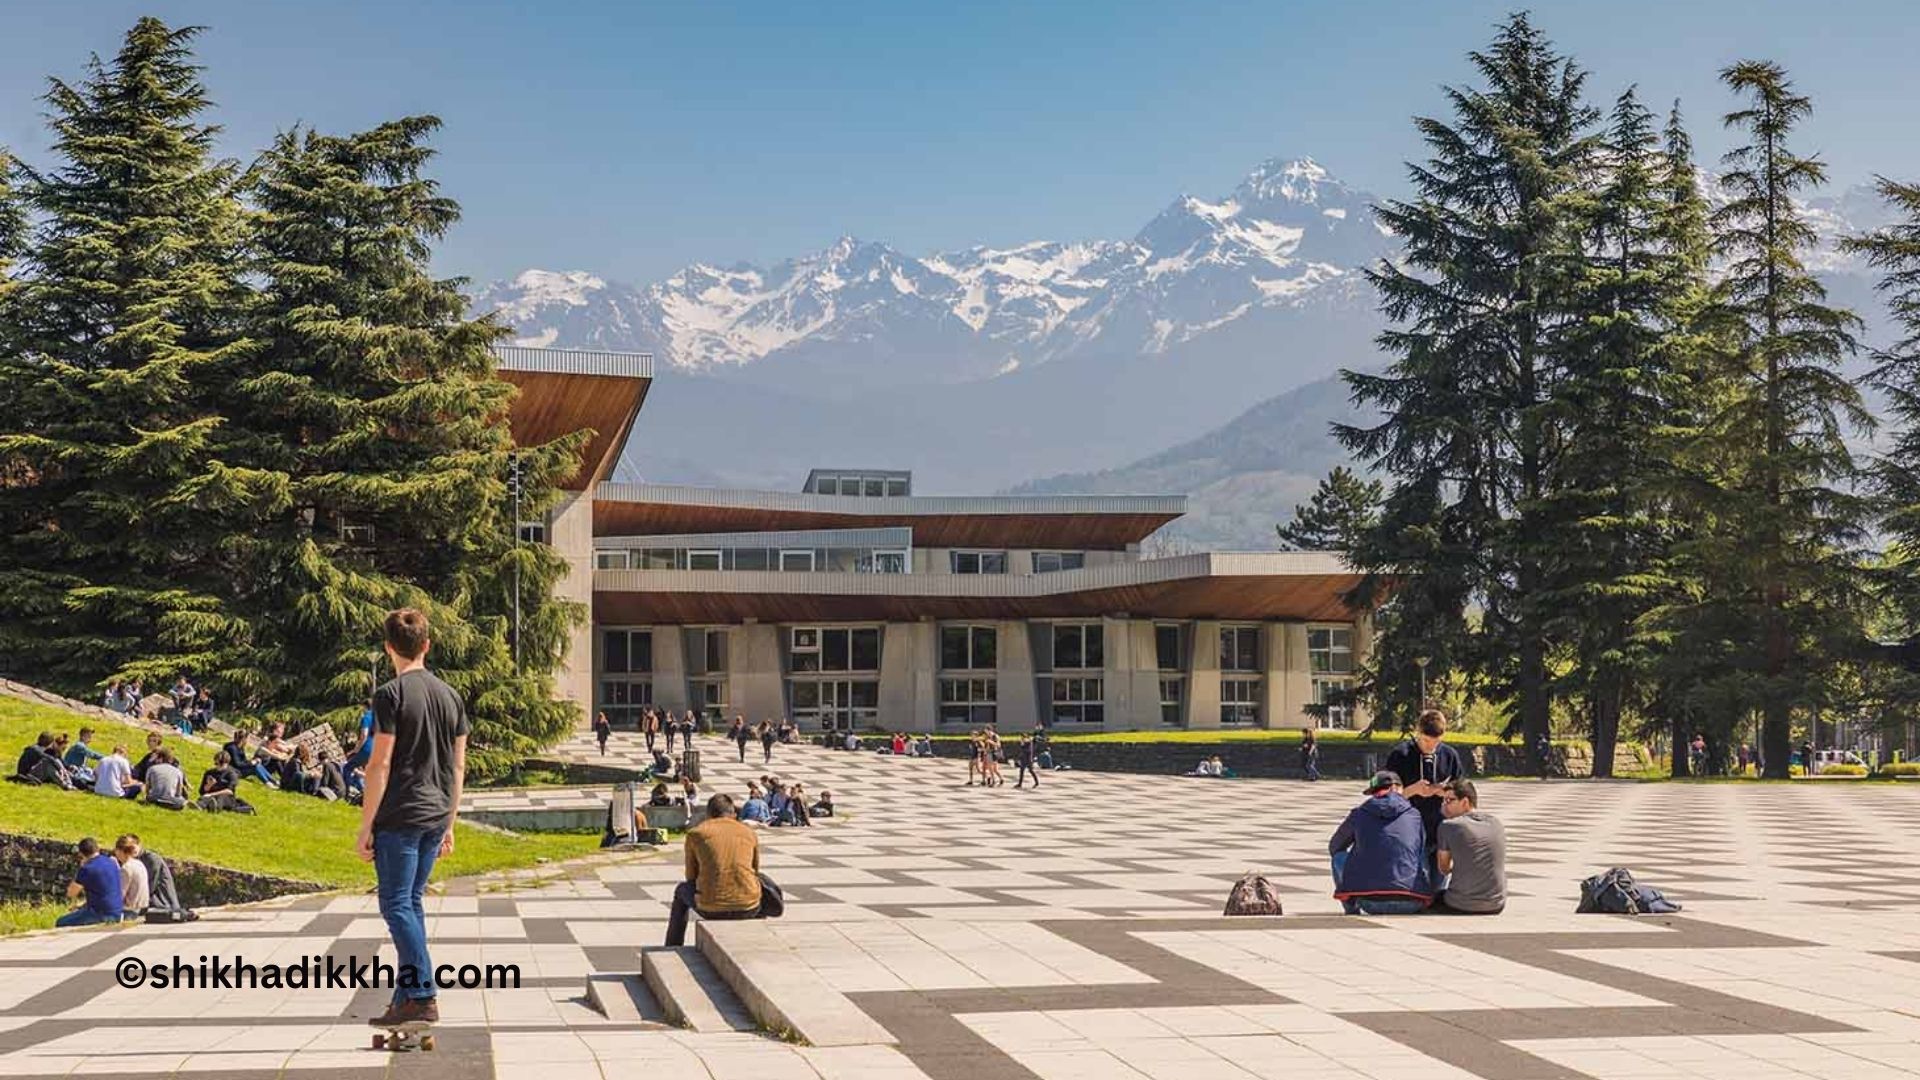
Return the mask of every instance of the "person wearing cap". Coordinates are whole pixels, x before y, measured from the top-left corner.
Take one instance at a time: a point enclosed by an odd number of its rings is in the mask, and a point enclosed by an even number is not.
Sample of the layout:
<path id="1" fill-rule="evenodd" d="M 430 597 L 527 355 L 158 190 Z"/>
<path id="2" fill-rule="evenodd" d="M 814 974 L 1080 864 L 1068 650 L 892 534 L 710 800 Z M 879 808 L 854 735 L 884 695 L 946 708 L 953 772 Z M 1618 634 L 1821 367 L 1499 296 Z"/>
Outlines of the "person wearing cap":
<path id="1" fill-rule="evenodd" d="M 1366 799 L 1352 810 L 1334 832 L 1328 844 L 1336 897 L 1348 914 L 1386 915 L 1419 913 L 1431 903 L 1432 895 L 1422 823 L 1418 812 L 1402 792 L 1400 777 L 1390 770 L 1377 771 L 1365 789 Z"/>

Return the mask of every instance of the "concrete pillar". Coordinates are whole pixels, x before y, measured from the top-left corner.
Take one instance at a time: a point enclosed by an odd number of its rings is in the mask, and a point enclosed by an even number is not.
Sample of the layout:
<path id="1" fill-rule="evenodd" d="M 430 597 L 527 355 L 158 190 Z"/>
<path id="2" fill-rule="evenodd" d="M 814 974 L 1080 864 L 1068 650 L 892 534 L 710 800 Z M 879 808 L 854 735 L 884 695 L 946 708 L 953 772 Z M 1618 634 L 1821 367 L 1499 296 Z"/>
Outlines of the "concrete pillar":
<path id="1" fill-rule="evenodd" d="M 782 661 L 783 634 L 777 625 L 753 623 L 738 628 L 731 642 L 734 652 L 730 659 L 729 686 L 729 708 L 755 724 L 768 717 L 777 720 L 786 713 Z"/>
<path id="2" fill-rule="evenodd" d="M 934 729 L 937 712 L 938 634 L 936 622 L 927 621 L 894 622 L 884 625 L 879 682 L 879 723 L 884 731 L 930 732 Z"/>
<path id="3" fill-rule="evenodd" d="M 1220 725 L 1220 622 L 1203 620 L 1195 622 L 1192 627 L 1193 638 L 1191 647 L 1192 667 L 1189 682 L 1187 725 L 1190 729 L 1218 729 Z"/>
<path id="4" fill-rule="evenodd" d="M 1353 626 L 1352 651 L 1355 676 L 1370 663 L 1374 632 L 1373 618 L 1371 612 L 1361 611 L 1356 613 Z M 1353 725 L 1356 729 L 1371 727 L 1373 719 L 1371 712 L 1357 703 L 1352 709 Z"/>
<path id="5" fill-rule="evenodd" d="M 1002 732 L 1031 729 L 1050 713 L 1042 710 L 1048 703 L 1038 702 L 1029 624 L 1024 621 L 1001 621 L 997 625 L 997 715 Z"/>
<path id="6" fill-rule="evenodd" d="M 658 708 L 681 712 L 689 707 L 685 636 L 680 626 L 657 626 L 652 629 L 652 683 L 653 703 Z"/>
<path id="7" fill-rule="evenodd" d="M 1103 622 L 1105 641 L 1104 693 L 1106 697 L 1105 729 L 1118 731 L 1152 730 L 1160 727 L 1157 654 L 1151 621 L 1123 618 L 1105 618 Z"/>
<path id="8" fill-rule="evenodd" d="M 549 545 L 566 563 L 567 569 L 553 589 L 556 598 L 582 604 L 588 616 L 568 633 L 566 651 L 555 673 L 555 697 L 577 705 L 576 723 L 583 727 L 591 725 L 591 710 L 595 697 L 594 651 L 595 629 L 591 615 L 593 595 L 593 567 L 592 492 L 567 493 L 553 510 L 549 530 Z"/>
<path id="9" fill-rule="evenodd" d="M 1276 636 L 1284 639 L 1284 647 L 1275 659 L 1277 663 L 1269 676 L 1270 681 L 1281 684 L 1282 714 L 1285 722 L 1274 725 L 1279 727 L 1318 725 L 1318 720 L 1307 715 L 1304 710 L 1313 700 L 1308 658 L 1307 627 L 1303 622 L 1275 623 Z"/>

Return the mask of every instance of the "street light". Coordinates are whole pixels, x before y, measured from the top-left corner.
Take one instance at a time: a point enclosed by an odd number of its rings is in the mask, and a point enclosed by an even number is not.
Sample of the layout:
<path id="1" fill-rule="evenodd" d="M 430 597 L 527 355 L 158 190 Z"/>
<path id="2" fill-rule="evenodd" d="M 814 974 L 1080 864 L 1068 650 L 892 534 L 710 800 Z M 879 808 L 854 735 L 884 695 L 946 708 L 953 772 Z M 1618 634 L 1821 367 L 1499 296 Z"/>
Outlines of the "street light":
<path id="1" fill-rule="evenodd" d="M 1424 710 L 1427 706 L 1427 671 L 1431 658 L 1425 655 L 1415 656 L 1415 661 L 1420 673 L 1420 709 Z"/>

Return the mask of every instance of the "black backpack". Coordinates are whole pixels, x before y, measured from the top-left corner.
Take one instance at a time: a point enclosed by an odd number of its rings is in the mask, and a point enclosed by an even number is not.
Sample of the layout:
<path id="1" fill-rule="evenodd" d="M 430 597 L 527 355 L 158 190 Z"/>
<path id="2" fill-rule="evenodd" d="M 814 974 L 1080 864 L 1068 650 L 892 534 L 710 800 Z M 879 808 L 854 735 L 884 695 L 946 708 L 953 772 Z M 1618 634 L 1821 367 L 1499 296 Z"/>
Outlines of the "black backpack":
<path id="1" fill-rule="evenodd" d="M 1681 911 L 1681 905 L 1666 898 L 1659 890 L 1636 883 L 1631 872 L 1623 868 L 1616 867 L 1583 880 L 1580 885 L 1581 897 L 1575 913 L 1648 914 L 1666 914 Z"/>

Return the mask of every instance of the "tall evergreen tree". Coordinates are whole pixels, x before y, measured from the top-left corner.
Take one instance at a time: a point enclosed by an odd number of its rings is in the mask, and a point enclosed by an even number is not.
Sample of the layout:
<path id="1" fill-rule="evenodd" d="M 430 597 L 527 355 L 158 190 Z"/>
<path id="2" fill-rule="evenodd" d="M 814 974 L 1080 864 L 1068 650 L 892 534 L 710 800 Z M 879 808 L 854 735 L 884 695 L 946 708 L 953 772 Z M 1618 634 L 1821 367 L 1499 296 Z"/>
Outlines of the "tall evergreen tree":
<path id="1" fill-rule="evenodd" d="M 12 419 L 0 450 L 19 482 L 0 486 L 0 606 L 0 648 L 35 678 L 77 693 L 111 676 L 141 676 L 151 683 L 216 667 L 228 645 L 248 632 L 219 596 L 228 571 L 218 552 L 229 517 L 279 497 L 271 478 L 227 466 L 211 450 L 220 417 L 208 406 L 209 388 L 225 364 L 249 347 L 232 325 L 245 295 L 237 275 L 238 208 L 231 191 L 236 168 L 210 155 L 216 129 L 201 119 L 208 103 L 190 52 L 195 28 L 173 29 L 149 17 L 134 25 L 111 64 L 95 58 L 78 86 L 54 79 L 47 95 L 56 166 L 47 172 L 23 170 L 22 197 L 39 222 L 25 275 L 10 306 L 24 357 L 0 371 Z"/>
<path id="2" fill-rule="evenodd" d="M 1716 569 L 1692 615 L 1696 630 L 1727 643 L 1725 675 L 1695 685 L 1693 692 L 1722 717 L 1759 713 L 1766 775 L 1786 777 L 1794 714 L 1821 706 L 1824 675 L 1857 646 L 1864 600 L 1858 554 L 1865 514 L 1864 502 L 1850 490 L 1856 467 L 1844 439 L 1848 427 L 1865 430 L 1872 422 L 1855 387 L 1837 370 L 1841 360 L 1855 349 L 1856 316 L 1826 303 L 1826 293 L 1800 258 L 1816 241 L 1793 196 L 1825 181 L 1824 165 L 1791 150 L 1789 137 L 1811 111 L 1811 100 L 1796 93 L 1782 68 L 1768 61 L 1745 61 L 1723 70 L 1722 81 L 1749 103 L 1725 117 L 1725 125 L 1749 138 L 1725 156 L 1721 182 L 1730 197 L 1711 217 L 1714 253 L 1726 270 L 1709 314 L 1725 337 L 1727 401 L 1702 432 L 1719 465 L 1703 486 L 1701 503 L 1713 526 L 1695 541 L 1698 564 Z"/>
<path id="3" fill-rule="evenodd" d="M 1416 199 L 1386 202 L 1376 210 L 1381 223 L 1405 240 L 1404 262 L 1383 264 L 1369 273 L 1392 327 L 1377 340 L 1396 359 L 1383 375 L 1344 372 L 1356 401 L 1377 406 L 1387 418 L 1375 428 L 1336 427 L 1343 444 L 1394 481 L 1378 524 L 1356 550 L 1374 585 L 1399 580 L 1395 616 L 1384 619 L 1379 652 L 1406 671 L 1376 673 L 1375 694 L 1384 714 L 1406 713 L 1419 683 L 1406 659 L 1419 654 L 1478 678 L 1495 698 L 1514 703 L 1510 727 L 1525 731 L 1529 746 L 1548 734 L 1551 690 L 1548 673 L 1553 614 L 1545 607 L 1547 559 L 1541 523 L 1558 444 L 1549 408 L 1556 378 L 1555 338 L 1577 314 L 1570 269 L 1580 258 L 1582 182 L 1594 158 L 1595 111 L 1581 99 L 1586 76 L 1521 13 L 1505 22 L 1489 49 L 1469 55 L 1485 88 L 1445 90 L 1453 118 L 1416 120 L 1431 157 L 1409 168 Z M 1468 634 L 1465 605 L 1479 603 L 1480 627 Z"/>
<path id="4" fill-rule="evenodd" d="M 458 282 L 430 274 L 431 247 L 458 218 L 458 207 L 424 174 L 437 118 L 411 117 L 345 137 L 298 130 L 281 135 L 252 172 L 254 273 L 263 288 L 251 318 L 260 347 L 237 365 L 223 409 L 236 420 L 217 439 L 225 453 L 281 476 L 289 497 L 229 545 L 238 564 L 236 604 L 256 631 L 228 677 L 284 712 L 350 721 L 364 702 L 383 612 L 404 602 L 427 610 L 434 630 L 434 666 L 470 703 L 476 769 L 493 772 L 550 743 L 570 728 L 576 707 L 553 700 L 551 675 L 583 610 L 551 595 L 566 563 L 543 544 L 519 542 L 507 495 L 508 473 L 519 458 L 524 516 L 537 520 L 552 505 L 591 433 L 516 452 L 503 421 L 515 390 L 496 376 L 490 345 L 504 333 L 492 320 L 470 318 Z M 521 602 L 520 669 L 509 638 L 517 567 Z"/>
<path id="5" fill-rule="evenodd" d="M 1308 504 L 1296 506 L 1293 520 L 1275 527 L 1282 546 L 1290 550 L 1347 552 L 1352 550 L 1357 539 L 1377 518 L 1384 489 L 1380 481 L 1362 478 L 1345 466 L 1336 466 L 1320 483 Z"/>

